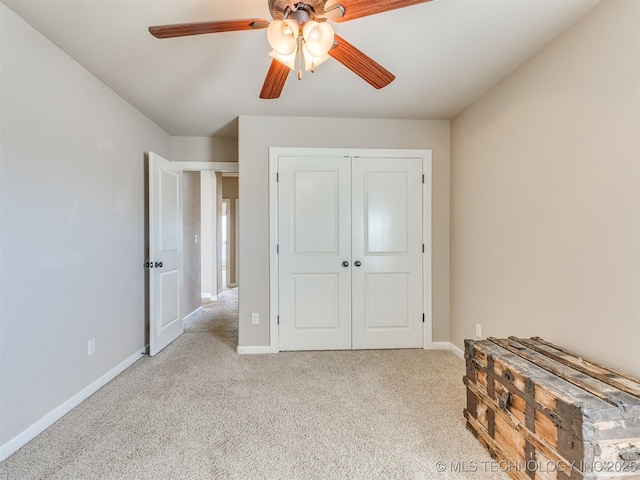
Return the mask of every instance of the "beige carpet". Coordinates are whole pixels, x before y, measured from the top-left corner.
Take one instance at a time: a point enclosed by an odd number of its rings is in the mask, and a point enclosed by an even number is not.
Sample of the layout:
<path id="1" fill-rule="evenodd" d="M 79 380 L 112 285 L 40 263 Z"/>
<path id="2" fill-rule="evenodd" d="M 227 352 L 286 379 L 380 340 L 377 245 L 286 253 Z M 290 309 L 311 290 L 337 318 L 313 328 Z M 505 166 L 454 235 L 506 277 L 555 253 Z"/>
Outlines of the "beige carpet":
<path id="1" fill-rule="evenodd" d="M 242 356 L 235 353 L 237 320 L 225 320 L 219 305 L 210 304 L 181 337 L 154 358 L 144 357 L 0 465 L 0 479 L 315 479 L 507 479 L 506 474 L 493 472 L 489 457 L 465 428 L 462 412 L 464 405 L 463 362 L 451 353 L 414 350 L 281 353 L 272 355 Z M 474 461 L 477 472 L 453 472 L 452 468 L 473 470 Z"/>
<path id="2" fill-rule="evenodd" d="M 206 303 L 198 314 L 194 315 L 190 322 L 185 323 L 185 331 L 192 332 L 206 332 L 221 333 L 225 332 L 237 334 L 238 328 L 238 287 L 226 290 L 218 295 L 218 300 Z M 237 346 L 237 337 L 233 346 Z"/>

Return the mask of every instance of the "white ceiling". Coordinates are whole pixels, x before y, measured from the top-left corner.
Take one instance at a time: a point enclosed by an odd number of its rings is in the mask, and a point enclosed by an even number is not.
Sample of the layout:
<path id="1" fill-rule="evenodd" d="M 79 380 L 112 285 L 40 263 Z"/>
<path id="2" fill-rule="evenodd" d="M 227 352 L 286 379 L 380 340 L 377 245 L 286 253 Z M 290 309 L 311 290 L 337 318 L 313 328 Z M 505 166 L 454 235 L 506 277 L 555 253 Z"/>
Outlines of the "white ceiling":
<path id="1" fill-rule="evenodd" d="M 396 75 L 396 80 L 383 90 L 376 90 L 332 58 L 317 68 L 315 74 L 307 73 L 301 82 L 291 72 L 280 99 L 260 100 L 258 96 L 271 61 L 265 30 L 213 34 L 161 40 L 151 37 L 146 28 L 151 25 L 256 17 L 270 19 L 267 0 L 125 0 L 1 0 L 8 6 L 172 136 L 237 136 L 237 115 L 265 115 L 421 119 L 450 119 L 595 5 L 599 0 L 440 0 L 333 25 L 337 33 Z"/>

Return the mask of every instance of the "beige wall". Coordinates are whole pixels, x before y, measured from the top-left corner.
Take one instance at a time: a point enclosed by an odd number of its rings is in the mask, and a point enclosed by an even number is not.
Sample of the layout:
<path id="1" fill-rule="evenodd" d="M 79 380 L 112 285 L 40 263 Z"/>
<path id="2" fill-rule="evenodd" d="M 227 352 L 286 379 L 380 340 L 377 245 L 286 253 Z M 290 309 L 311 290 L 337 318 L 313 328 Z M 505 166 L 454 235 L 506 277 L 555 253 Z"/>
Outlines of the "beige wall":
<path id="1" fill-rule="evenodd" d="M 640 219 L 639 215 L 640 131 L 640 3 L 633 1 L 606 1 L 599 5 L 452 121 L 451 220 L 451 340 L 460 348 L 464 338 L 473 337 L 475 322 L 482 323 L 483 336 L 537 335 L 634 375 L 640 375 Z"/>
<path id="2" fill-rule="evenodd" d="M 186 316 L 201 307 L 201 213 L 200 190 L 200 172 L 184 172 L 182 184 L 183 192 L 183 278 L 182 315 Z"/>
<path id="3" fill-rule="evenodd" d="M 239 346 L 269 346 L 269 242 L 268 147 L 390 148 L 431 149 L 433 153 L 433 240 L 433 341 L 447 341 L 449 333 L 449 133 L 450 121 L 339 119 L 241 116 L 239 120 L 239 238 L 240 242 L 239 261 L 239 276 L 241 283 L 239 294 Z M 251 325 L 251 312 L 258 312 L 262 321 L 259 325 Z"/>
<path id="4" fill-rule="evenodd" d="M 238 177 L 223 177 L 222 185 L 223 191 L 223 198 L 228 199 L 238 199 Z"/>
<path id="5" fill-rule="evenodd" d="M 1 282 L 0 309 L 0 453 L 29 437 L 28 429 L 74 397 L 127 360 L 137 359 L 145 344 L 145 152 L 151 151 L 170 157 L 169 136 L 6 7 L 0 4 L 1 38 L 2 45 L 0 102 L 2 106 L 0 213 L 2 220 L 0 243 Z M 95 337 L 95 354 L 87 356 L 87 342 Z"/>
<path id="6" fill-rule="evenodd" d="M 181 136 L 173 136 L 171 139 L 171 157 L 173 161 L 215 162 L 238 162 L 238 143 L 237 138 L 223 137 L 203 137 Z"/>

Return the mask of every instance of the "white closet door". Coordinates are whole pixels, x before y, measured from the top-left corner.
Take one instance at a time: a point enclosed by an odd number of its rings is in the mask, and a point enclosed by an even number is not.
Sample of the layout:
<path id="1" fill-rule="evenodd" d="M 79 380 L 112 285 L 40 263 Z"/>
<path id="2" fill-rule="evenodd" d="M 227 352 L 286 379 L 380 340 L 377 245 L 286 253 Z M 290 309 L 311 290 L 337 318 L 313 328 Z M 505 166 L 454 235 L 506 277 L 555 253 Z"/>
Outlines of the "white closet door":
<path id="1" fill-rule="evenodd" d="M 351 348 L 351 227 L 350 158 L 279 157 L 279 341 L 281 350 L 322 350 Z"/>
<path id="2" fill-rule="evenodd" d="M 352 271 L 352 345 L 354 349 L 403 348 L 423 348 L 422 280 L 422 160 L 417 158 L 354 158 L 352 165 L 352 256 L 354 264 Z"/>

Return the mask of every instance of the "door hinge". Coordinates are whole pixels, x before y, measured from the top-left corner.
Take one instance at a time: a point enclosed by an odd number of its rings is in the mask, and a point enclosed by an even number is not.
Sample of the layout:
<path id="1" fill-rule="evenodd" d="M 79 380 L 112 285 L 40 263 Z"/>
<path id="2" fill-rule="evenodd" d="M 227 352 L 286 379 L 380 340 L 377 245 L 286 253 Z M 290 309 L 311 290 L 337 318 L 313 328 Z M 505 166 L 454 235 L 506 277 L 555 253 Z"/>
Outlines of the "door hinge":
<path id="1" fill-rule="evenodd" d="M 425 246 L 426 245 L 422 244 L 422 251 L 424 254 L 425 250 Z"/>
<path id="2" fill-rule="evenodd" d="M 422 320 L 424 324 L 425 322 L 425 314 L 423 312 Z"/>
<path id="3" fill-rule="evenodd" d="M 277 325 L 279 325 L 279 314 L 277 317 Z"/>
<path id="4" fill-rule="evenodd" d="M 279 254 L 279 244 L 277 244 L 276 249 L 276 253 Z"/>
<path id="5" fill-rule="evenodd" d="M 422 182 L 424 185 L 425 181 L 425 176 L 423 173 L 422 178 Z"/>
<path id="6" fill-rule="evenodd" d="M 279 173 L 276 173 L 276 182 L 279 182 Z"/>

